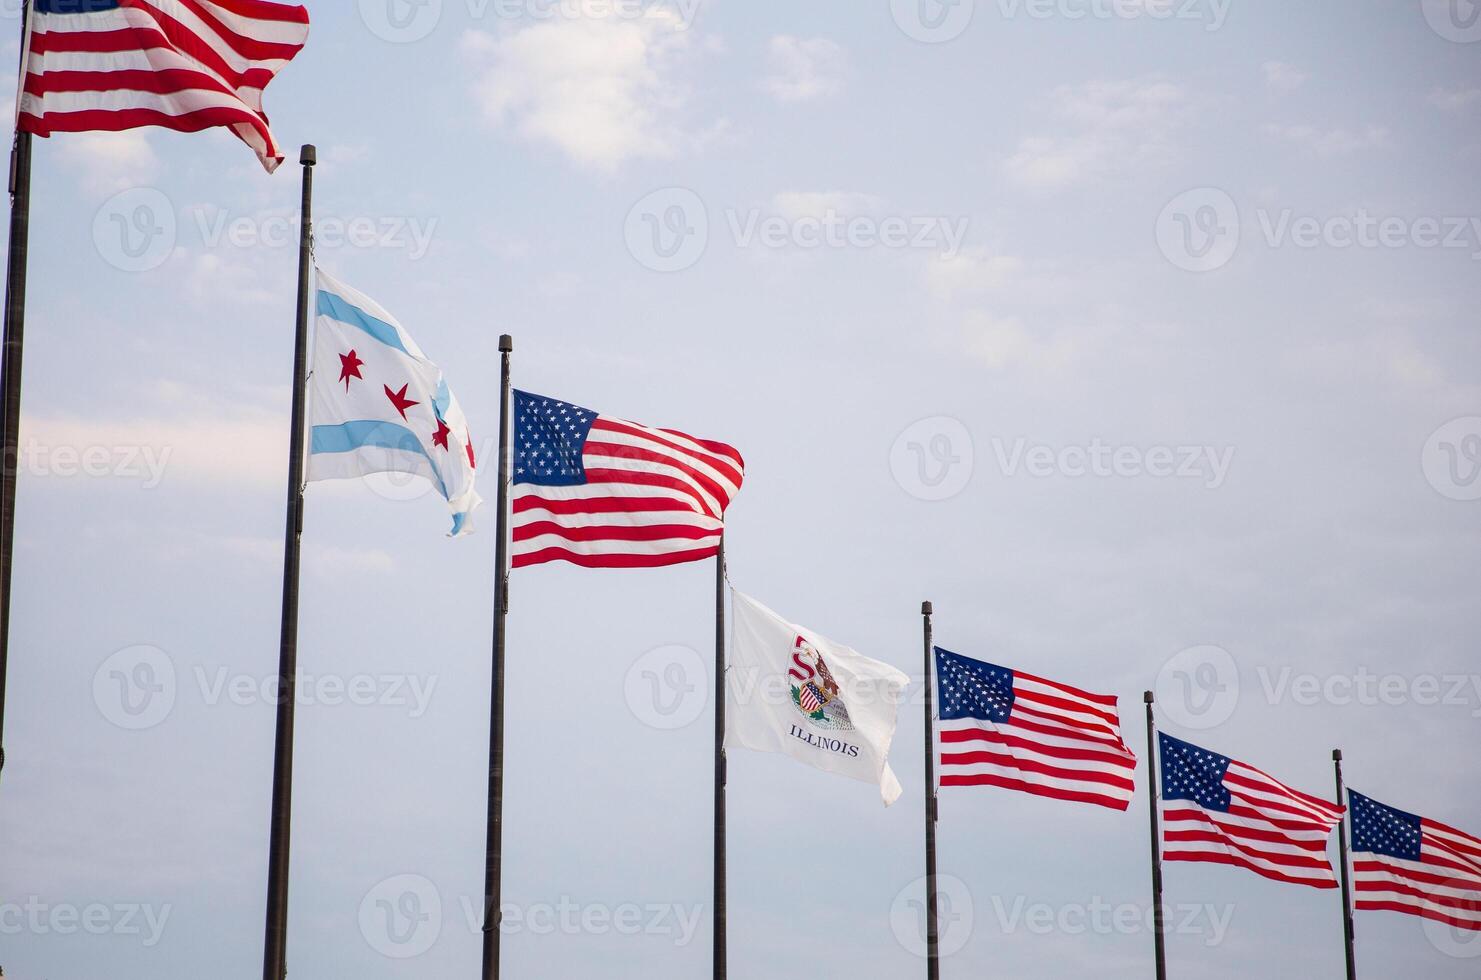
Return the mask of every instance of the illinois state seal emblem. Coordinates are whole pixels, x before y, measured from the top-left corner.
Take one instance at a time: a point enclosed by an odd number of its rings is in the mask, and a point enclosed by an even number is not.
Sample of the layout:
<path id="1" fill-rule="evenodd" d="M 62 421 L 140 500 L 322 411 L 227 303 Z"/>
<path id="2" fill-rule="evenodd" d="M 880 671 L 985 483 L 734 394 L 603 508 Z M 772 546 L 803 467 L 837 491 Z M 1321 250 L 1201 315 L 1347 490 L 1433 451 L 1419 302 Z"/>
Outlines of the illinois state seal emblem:
<path id="1" fill-rule="evenodd" d="M 820 652 L 804 637 L 798 635 L 794 641 L 789 672 L 792 699 L 796 707 L 815 727 L 844 731 L 854 730 L 843 698 L 841 689 Z"/>

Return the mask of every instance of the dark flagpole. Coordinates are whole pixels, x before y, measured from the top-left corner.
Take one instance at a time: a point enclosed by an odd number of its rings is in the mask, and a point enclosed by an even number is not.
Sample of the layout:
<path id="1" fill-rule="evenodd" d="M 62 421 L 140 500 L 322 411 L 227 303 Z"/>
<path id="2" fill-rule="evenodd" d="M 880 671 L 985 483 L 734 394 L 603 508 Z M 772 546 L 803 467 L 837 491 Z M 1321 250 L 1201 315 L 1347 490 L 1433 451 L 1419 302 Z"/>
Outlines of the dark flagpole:
<path id="1" fill-rule="evenodd" d="M 512 394 L 511 361 L 514 341 L 510 335 L 501 335 L 499 343 L 501 358 L 500 416 L 496 505 L 496 552 L 487 810 L 482 967 L 482 980 L 498 980 L 500 969 L 500 935 L 502 867 L 502 813 L 504 734 L 504 688 L 507 618 L 509 603 L 509 554 L 508 531 L 509 494 L 512 466 L 509 456 L 512 426 Z"/>
<path id="2" fill-rule="evenodd" d="M 1146 708 L 1148 777 L 1149 784 L 1150 837 L 1152 862 L 1153 912 L 1156 980 L 1167 980 L 1164 926 L 1163 885 L 1160 845 L 1159 807 L 1160 791 L 1158 778 L 1156 727 L 1153 706 L 1155 701 L 1153 691 L 1144 692 L 1144 700 Z"/>
<path id="3" fill-rule="evenodd" d="M 1343 819 L 1338 825 L 1339 858 L 1341 869 L 1341 898 L 1343 905 L 1343 919 L 1346 980 L 1356 980 L 1355 953 L 1355 931 L 1351 897 L 1350 871 L 1346 814 Z M 1346 794 L 1342 767 L 1343 753 L 1341 749 L 1334 749 L 1332 755 L 1335 771 L 1336 799 L 1339 806 L 1347 807 Z"/>
<path id="4" fill-rule="evenodd" d="M 925 783 L 926 901 L 926 925 L 928 980 L 939 980 L 936 844 L 937 798 L 935 783 L 935 762 L 932 687 L 933 631 L 932 621 L 933 604 L 926 600 L 922 605 L 924 637 L 923 685 L 924 689 Z"/>
<path id="5" fill-rule="evenodd" d="M 0 449 L 0 770 L 4 765 L 3 735 L 6 694 L 14 540 L 16 487 L 19 467 L 19 434 L 30 207 L 32 134 L 16 130 L 10 164 L 9 189 L 12 205 L 9 232 L 3 336 L 3 366 L 0 370 L 0 426 L 3 430 L 3 445 Z M 25 58 L 29 3 L 23 7 L 21 57 Z M 19 84 L 23 89 L 25 73 L 22 63 Z"/>
<path id="6" fill-rule="evenodd" d="M 727 973 L 727 932 L 726 797 L 727 763 L 724 747 L 726 719 L 725 554 L 723 537 L 716 558 L 715 646 L 716 653 L 715 680 L 714 828 L 713 847 L 713 956 L 712 973 L 714 980 L 725 980 Z"/>
<path id="7" fill-rule="evenodd" d="M 300 546 L 303 523 L 305 416 L 310 279 L 312 270 L 312 195 L 316 148 L 307 144 L 301 149 L 302 183 L 300 247 L 285 535 L 271 825 L 263 980 L 283 980 L 286 974 L 286 928 L 288 897 L 299 592 Z"/>

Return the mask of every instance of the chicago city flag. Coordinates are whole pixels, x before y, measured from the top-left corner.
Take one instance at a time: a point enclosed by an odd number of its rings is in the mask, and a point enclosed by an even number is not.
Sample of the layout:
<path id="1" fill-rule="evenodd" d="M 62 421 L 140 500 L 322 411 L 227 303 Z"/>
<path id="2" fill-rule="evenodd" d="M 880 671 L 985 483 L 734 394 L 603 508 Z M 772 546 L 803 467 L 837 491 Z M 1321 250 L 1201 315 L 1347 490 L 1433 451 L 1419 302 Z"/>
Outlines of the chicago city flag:
<path id="1" fill-rule="evenodd" d="M 818 769 L 879 785 L 886 807 L 901 795 L 901 787 L 887 761 L 896 725 L 897 706 L 909 678 L 900 671 L 785 620 L 752 598 L 732 589 L 734 618 L 730 665 L 727 675 L 727 743 L 759 751 L 783 753 Z"/>
<path id="2" fill-rule="evenodd" d="M 317 321 L 310 385 L 310 434 L 309 480 L 343 479 L 384 472 L 411 474 L 427 478 L 449 503 L 453 513 L 453 537 L 470 531 L 469 515 L 481 502 L 474 488 L 476 458 L 469 427 L 438 366 L 428 360 L 398 322 L 376 302 L 317 269 Z"/>

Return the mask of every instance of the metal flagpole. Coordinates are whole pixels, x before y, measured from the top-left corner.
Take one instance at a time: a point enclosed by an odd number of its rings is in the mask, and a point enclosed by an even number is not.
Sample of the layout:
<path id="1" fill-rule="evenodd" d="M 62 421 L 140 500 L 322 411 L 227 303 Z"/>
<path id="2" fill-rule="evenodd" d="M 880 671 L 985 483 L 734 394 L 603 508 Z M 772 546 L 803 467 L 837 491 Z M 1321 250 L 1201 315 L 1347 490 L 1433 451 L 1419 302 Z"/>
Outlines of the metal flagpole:
<path id="1" fill-rule="evenodd" d="M 1341 867 L 1341 898 L 1343 905 L 1343 916 L 1346 980 L 1356 980 L 1355 956 L 1355 931 L 1351 895 L 1350 869 L 1347 830 L 1348 813 L 1338 825 L 1339 858 Z M 1332 754 L 1335 772 L 1336 798 L 1339 806 L 1347 807 L 1342 765 L 1343 755 L 1342 749 L 1334 749 Z"/>
<path id="2" fill-rule="evenodd" d="M 3 431 L 3 442 L 0 446 L 0 770 L 5 764 L 3 741 L 12 582 L 16 488 L 19 466 L 19 434 L 25 307 L 27 282 L 32 146 L 33 136 L 16 128 L 10 164 L 9 187 L 12 208 L 10 221 L 3 334 L 3 365 L 0 369 L 0 427 Z M 24 90 L 26 42 L 30 4 L 23 8 L 20 78 L 17 85 Z"/>
<path id="3" fill-rule="evenodd" d="M 316 148 L 306 144 L 301 149 L 302 183 L 300 247 L 285 535 L 271 825 L 263 974 L 264 980 L 283 980 L 286 974 L 286 927 L 288 898 L 299 592 L 300 546 L 303 524 L 304 470 L 310 282 L 313 262 L 312 197 Z"/>
<path id="4" fill-rule="evenodd" d="M 1160 846 L 1159 808 L 1160 790 L 1158 779 L 1156 726 L 1153 707 L 1155 698 L 1153 692 L 1144 692 L 1146 711 L 1151 854 L 1152 860 L 1153 912 L 1156 980 L 1167 980 L 1164 926 L 1163 885 Z"/>
<path id="5" fill-rule="evenodd" d="M 936 850 L 937 796 L 935 784 L 935 758 L 932 689 L 933 629 L 932 622 L 933 604 L 926 600 L 922 605 L 924 637 L 924 658 L 923 665 L 925 747 L 924 752 L 925 794 L 926 890 L 926 927 L 928 980 L 939 980 L 938 924 Z"/>
<path id="6" fill-rule="evenodd" d="M 712 973 L 714 980 L 725 980 L 727 973 L 727 934 L 726 797 L 727 763 L 724 747 L 726 720 L 725 556 L 723 536 L 716 558 L 715 646 L 716 653 L 715 682 L 714 815 L 713 859 L 713 956 Z"/>
<path id="7" fill-rule="evenodd" d="M 512 464 L 510 457 L 512 422 L 512 395 L 511 362 L 514 341 L 510 335 L 501 335 L 499 343 L 501 359 L 500 415 L 496 531 L 496 569 L 495 573 L 491 695 L 482 958 L 482 980 L 497 980 L 500 969 L 500 935 L 502 863 L 502 811 L 504 736 L 504 689 L 507 617 L 509 604 L 509 539 L 508 518 Z"/>

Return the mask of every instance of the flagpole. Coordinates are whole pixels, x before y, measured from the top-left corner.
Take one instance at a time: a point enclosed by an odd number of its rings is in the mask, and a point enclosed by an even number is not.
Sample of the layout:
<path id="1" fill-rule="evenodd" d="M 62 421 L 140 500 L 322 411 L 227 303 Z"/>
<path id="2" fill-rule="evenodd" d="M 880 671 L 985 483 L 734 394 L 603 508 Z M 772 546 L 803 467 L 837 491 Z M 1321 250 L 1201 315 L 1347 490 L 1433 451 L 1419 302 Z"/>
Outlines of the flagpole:
<path id="1" fill-rule="evenodd" d="M 715 652 L 715 720 L 713 878 L 713 951 L 712 974 L 714 980 L 724 980 L 727 976 L 727 892 L 726 801 L 727 761 L 724 746 L 726 719 L 725 553 L 723 536 L 716 557 Z"/>
<path id="2" fill-rule="evenodd" d="M 1164 926 L 1163 885 L 1160 845 L 1159 806 L 1160 790 L 1158 779 L 1156 727 L 1153 707 L 1155 698 L 1153 692 L 1147 691 L 1144 695 L 1146 711 L 1151 855 L 1152 859 L 1153 915 L 1156 979 L 1163 980 L 1167 978 Z"/>
<path id="3" fill-rule="evenodd" d="M 303 524 L 305 413 L 310 285 L 312 266 L 312 213 L 313 169 L 317 161 L 315 146 L 306 144 L 301 148 L 302 186 L 299 265 L 290 431 L 289 467 L 285 527 L 283 577 L 268 885 L 263 980 L 282 980 L 286 975 L 286 933 L 291 833 L 291 814 L 299 594 L 300 546 Z"/>
<path id="4" fill-rule="evenodd" d="M 926 928 L 928 980 L 939 980 L 939 969 L 936 848 L 937 798 L 935 783 L 935 762 L 932 687 L 933 631 L 933 603 L 924 601 L 921 610 L 923 619 L 924 649 L 923 669 L 925 746 L 924 751 L 925 795 L 926 889 Z"/>
<path id="5" fill-rule="evenodd" d="M 501 359 L 500 419 L 497 479 L 496 554 L 488 779 L 482 965 L 482 980 L 498 980 L 500 969 L 500 949 L 504 727 L 504 694 L 507 618 L 509 603 L 509 543 L 508 516 L 512 465 L 509 457 L 512 420 L 512 392 L 511 361 L 514 341 L 510 335 L 501 335 L 499 342 Z"/>
<path id="6" fill-rule="evenodd" d="M 12 620 L 10 615 L 14 541 L 16 489 L 19 467 L 19 432 L 28 257 L 31 184 L 32 134 L 21 131 L 17 125 L 10 162 L 9 191 L 12 205 L 9 230 L 3 333 L 3 365 L 0 369 L 0 497 L 0 771 L 5 765 L 3 742 L 9 638 Z M 22 39 L 18 99 L 24 89 L 29 3 L 22 9 Z"/>
<path id="7" fill-rule="evenodd" d="M 1346 980 L 1356 980 L 1355 951 L 1355 930 L 1352 906 L 1347 826 L 1347 813 L 1338 824 L 1339 857 L 1341 868 L 1341 898 L 1343 905 L 1343 919 Z M 1334 749 L 1332 753 L 1335 772 L 1336 798 L 1339 806 L 1346 807 L 1346 793 L 1342 767 L 1343 753 L 1341 749 Z"/>

